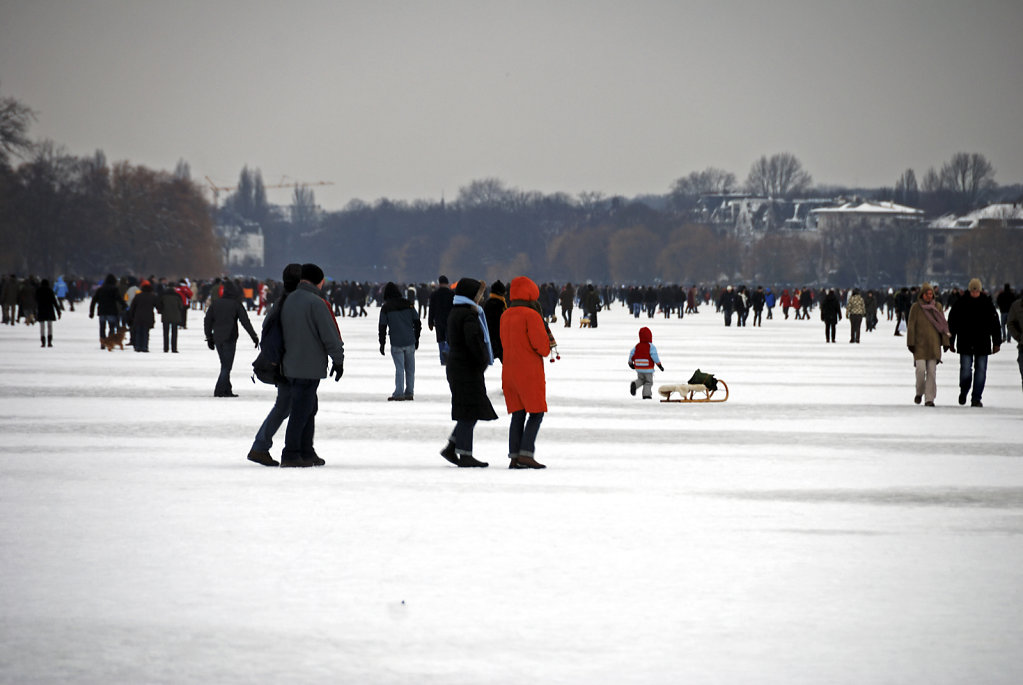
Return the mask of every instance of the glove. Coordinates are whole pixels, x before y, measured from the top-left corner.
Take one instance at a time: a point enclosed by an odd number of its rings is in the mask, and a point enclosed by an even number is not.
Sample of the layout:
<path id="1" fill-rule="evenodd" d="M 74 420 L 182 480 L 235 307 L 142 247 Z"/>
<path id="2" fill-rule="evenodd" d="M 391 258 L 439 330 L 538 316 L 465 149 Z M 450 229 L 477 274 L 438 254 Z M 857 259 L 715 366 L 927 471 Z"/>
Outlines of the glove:
<path id="1" fill-rule="evenodd" d="M 385 347 L 383 343 L 381 343 L 379 348 L 381 356 L 385 355 Z"/>
<path id="2" fill-rule="evenodd" d="M 207 344 L 210 350 L 214 350 L 215 348 L 215 344 L 213 340 L 211 339 L 207 339 Z"/>
<path id="3" fill-rule="evenodd" d="M 993 347 L 992 354 L 998 353 L 1000 349 L 1000 345 L 996 345 Z"/>
<path id="4" fill-rule="evenodd" d="M 259 342 L 258 338 L 254 337 L 252 339 L 254 343 L 255 349 L 259 349 Z"/>
<path id="5" fill-rule="evenodd" d="M 628 364 L 628 365 L 631 369 L 635 369 L 635 364 L 633 361 L 629 361 Z"/>
<path id="6" fill-rule="evenodd" d="M 330 371 L 330 375 L 334 377 L 335 382 L 339 381 L 343 374 L 343 365 L 344 364 L 340 365 L 336 362 L 334 362 L 331 367 Z"/>
<path id="7" fill-rule="evenodd" d="M 911 345 L 907 346 L 909 351 L 912 353 L 916 352 L 915 351 L 915 346 Z"/>
<path id="8" fill-rule="evenodd" d="M 659 363 L 658 362 L 657 366 L 659 370 L 663 372 L 664 370 L 663 364 Z"/>
<path id="9" fill-rule="evenodd" d="M 955 348 L 954 344 L 950 344 L 947 349 L 951 352 L 954 353 L 955 353 Z"/>
<path id="10" fill-rule="evenodd" d="M 94 313 L 92 312 L 91 311 L 89 317 L 90 319 L 94 318 Z"/>

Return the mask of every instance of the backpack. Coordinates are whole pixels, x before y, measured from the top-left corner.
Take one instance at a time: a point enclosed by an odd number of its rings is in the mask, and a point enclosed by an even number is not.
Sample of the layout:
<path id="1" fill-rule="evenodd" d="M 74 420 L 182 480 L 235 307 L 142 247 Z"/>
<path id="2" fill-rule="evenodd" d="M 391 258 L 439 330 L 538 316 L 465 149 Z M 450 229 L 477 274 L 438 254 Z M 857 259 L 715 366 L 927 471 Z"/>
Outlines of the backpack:
<path id="1" fill-rule="evenodd" d="M 260 351 L 253 363 L 253 383 L 257 379 L 264 383 L 276 385 L 285 380 L 281 368 L 284 350 L 283 328 L 279 317 L 283 300 L 269 312 L 263 326 L 262 335 L 260 342 Z"/>

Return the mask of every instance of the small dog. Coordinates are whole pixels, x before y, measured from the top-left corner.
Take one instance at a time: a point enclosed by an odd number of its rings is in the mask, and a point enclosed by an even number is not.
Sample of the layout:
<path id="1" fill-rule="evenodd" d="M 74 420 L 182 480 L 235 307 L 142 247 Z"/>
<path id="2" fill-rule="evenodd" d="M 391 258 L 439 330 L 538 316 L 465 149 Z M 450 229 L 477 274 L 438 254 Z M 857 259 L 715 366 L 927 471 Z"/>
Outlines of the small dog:
<path id="1" fill-rule="evenodd" d="M 692 401 L 695 393 L 699 392 L 703 392 L 706 400 L 710 399 L 711 390 L 704 385 L 700 384 L 679 383 L 675 384 L 663 385 L 658 388 L 659 393 L 664 401 L 670 401 L 672 394 L 676 392 L 680 394 L 680 399 Z"/>
<path id="2" fill-rule="evenodd" d="M 591 320 L 587 317 L 581 317 L 579 320 L 579 328 L 587 328 L 591 327 Z"/>
<path id="3" fill-rule="evenodd" d="M 119 346 L 122 351 L 124 348 L 124 339 L 128 329 L 125 327 L 118 327 L 116 331 L 110 335 L 100 338 L 101 345 L 109 351 L 113 351 L 115 346 Z"/>

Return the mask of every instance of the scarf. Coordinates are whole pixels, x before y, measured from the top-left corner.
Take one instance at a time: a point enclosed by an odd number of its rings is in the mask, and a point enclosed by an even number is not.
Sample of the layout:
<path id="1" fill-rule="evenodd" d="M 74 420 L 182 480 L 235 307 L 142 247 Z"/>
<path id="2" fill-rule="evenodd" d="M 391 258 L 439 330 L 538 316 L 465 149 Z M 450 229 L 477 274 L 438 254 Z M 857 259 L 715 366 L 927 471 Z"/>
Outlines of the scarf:
<path id="1" fill-rule="evenodd" d="M 489 358 L 488 365 L 493 365 L 494 359 L 488 326 L 486 322 L 485 315 L 482 309 L 474 301 L 467 297 L 460 295 L 454 295 L 452 302 L 453 306 L 463 304 L 469 305 L 475 309 L 480 322 Z"/>
<path id="2" fill-rule="evenodd" d="M 950 332 L 949 327 L 943 312 L 936 306 L 934 302 L 925 303 L 920 299 L 920 305 L 928 320 L 943 337 L 950 337 Z"/>
<path id="3" fill-rule="evenodd" d="M 538 301 L 512 300 L 508 305 L 509 308 L 514 307 L 527 307 L 532 309 L 539 313 L 549 340 L 549 345 L 552 350 L 558 345 L 550 329 L 546 319 L 543 315 L 542 310 Z"/>

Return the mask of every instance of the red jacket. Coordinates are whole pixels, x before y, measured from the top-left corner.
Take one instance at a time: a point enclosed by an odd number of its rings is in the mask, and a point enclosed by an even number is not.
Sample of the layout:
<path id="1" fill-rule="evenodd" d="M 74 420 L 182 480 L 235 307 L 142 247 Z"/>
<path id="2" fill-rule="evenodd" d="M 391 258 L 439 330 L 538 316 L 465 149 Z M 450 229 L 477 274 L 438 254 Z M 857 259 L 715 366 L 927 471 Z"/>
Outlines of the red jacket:
<path id="1" fill-rule="evenodd" d="M 520 276 L 511 281 L 509 307 L 500 317 L 500 336 L 503 349 L 502 372 L 502 381 L 507 411 L 512 413 L 523 409 L 530 413 L 542 413 L 547 411 L 545 384 L 544 359 L 550 352 L 550 342 L 541 314 L 529 305 L 519 306 L 517 301 L 534 302 L 539 298 L 539 288 L 530 278 Z"/>

